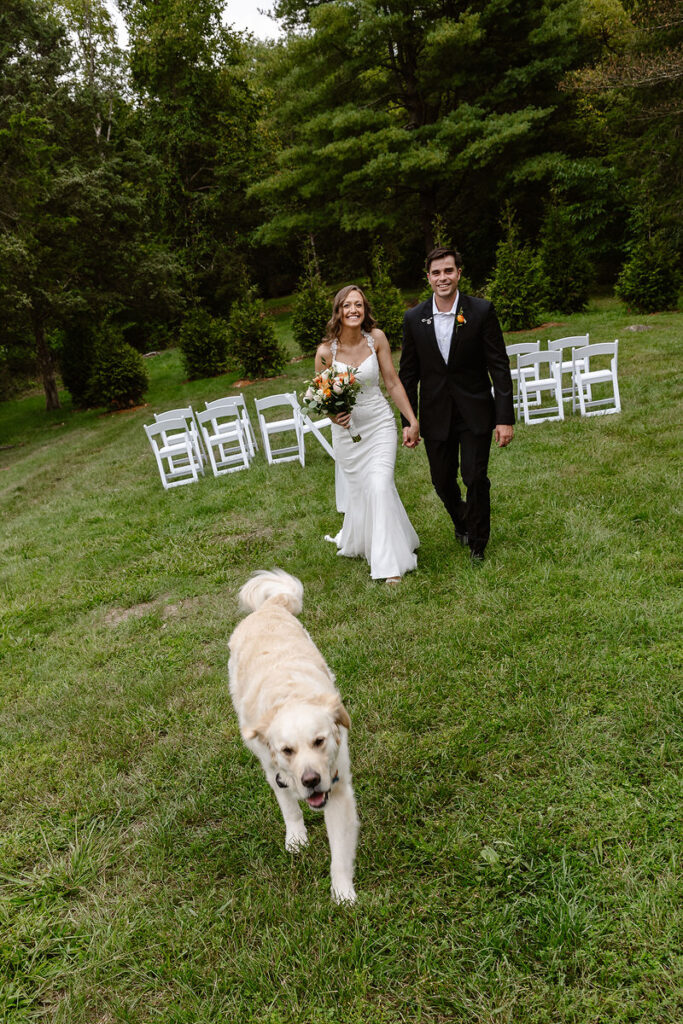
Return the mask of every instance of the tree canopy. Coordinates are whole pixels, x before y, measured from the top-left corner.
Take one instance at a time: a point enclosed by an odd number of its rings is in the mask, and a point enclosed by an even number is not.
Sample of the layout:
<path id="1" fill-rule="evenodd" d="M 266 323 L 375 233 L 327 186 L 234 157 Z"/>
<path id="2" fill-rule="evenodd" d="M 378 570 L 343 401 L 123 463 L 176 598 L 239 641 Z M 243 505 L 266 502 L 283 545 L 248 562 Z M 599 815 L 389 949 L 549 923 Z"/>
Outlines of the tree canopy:
<path id="1" fill-rule="evenodd" d="M 424 256 L 437 230 L 463 250 L 470 281 L 482 288 L 492 279 L 504 208 L 513 211 L 521 245 L 550 252 L 552 223 L 573 240 L 572 273 L 585 295 L 589 272 L 611 285 L 639 241 L 651 239 L 665 261 L 681 250 L 681 12 L 677 0 L 349 0 L 279 0 L 274 7 L 286 33 L 279 42 L 263 43 L 225 26 L 231 10 L 225 0 L 117 0 L 129 31 L 129 46 L 119 48 L 106 0 L 5 0 L 0 18 L 0 369 L 21 354 L 41 375 L 49 407 L 56 406 L 61 337 L 111 324 L 139 349 L 173 343 L 189 310 L 226 318 L 254 281 L 270 296 L 293 290 L 300 276 L 302 243 L 311 238 L 330 280 L 371 276 L 373 252 L 380 246 L 401 284 L 418 284 Z"/>

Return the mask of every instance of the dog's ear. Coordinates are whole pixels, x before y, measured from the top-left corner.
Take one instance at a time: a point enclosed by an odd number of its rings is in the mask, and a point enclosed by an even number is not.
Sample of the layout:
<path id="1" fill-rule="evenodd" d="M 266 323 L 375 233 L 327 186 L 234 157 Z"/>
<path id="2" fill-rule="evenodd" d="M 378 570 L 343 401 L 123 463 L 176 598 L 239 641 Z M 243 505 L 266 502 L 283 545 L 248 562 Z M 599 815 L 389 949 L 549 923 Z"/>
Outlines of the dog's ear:
<path id="1" fill-rule="evenodd" d="M 336 698 L 332 707 L 335 724 L 343 726 L 348 730 L 350 729 L 351 723 L 349 715 L 340 699 Z"/>
<path id="2" fill-rule="evenodd" d="M 257 726 L 245 729 L 242 733 L 244 739 L 248 741 L 257 739 L 265 745 L 268 745 L 267 737 L 266 735 L 267 727 L 266 723 L 261 722 Z"/>

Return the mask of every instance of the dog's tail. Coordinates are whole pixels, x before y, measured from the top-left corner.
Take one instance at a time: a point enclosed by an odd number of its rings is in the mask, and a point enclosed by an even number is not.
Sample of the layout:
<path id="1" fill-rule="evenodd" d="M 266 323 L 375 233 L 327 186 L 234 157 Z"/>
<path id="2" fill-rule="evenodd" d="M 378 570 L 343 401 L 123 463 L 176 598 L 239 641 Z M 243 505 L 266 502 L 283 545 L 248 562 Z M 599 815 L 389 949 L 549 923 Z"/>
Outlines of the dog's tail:
<path id="1" fill-rule="evenodd" d="M 266 601 L 272 598 L 279 598 L 277 603 L 282 605 L 294 615 L 299 615 L 303 605 L 303 586 L 299 579 L 279 569 L 274 569 L 269 571 L 263 570 L 255 572 L 240 590 L 238 596 L 240 610 L 252 612 L 256 610 Z"/>

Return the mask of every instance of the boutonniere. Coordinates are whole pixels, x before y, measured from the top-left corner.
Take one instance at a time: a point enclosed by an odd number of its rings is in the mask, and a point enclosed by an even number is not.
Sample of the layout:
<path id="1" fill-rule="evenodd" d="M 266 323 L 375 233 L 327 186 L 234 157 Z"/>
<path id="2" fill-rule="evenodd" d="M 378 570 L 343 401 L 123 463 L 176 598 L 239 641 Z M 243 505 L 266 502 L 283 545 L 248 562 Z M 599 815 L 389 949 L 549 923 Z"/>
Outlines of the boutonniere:
<path id="1" fill-rule="evenodd" d="M 456 329 L 462 326 L 466 325 L 467 321 L 461 310 L 456 315 L 455 319 L 456 323 Z"/>
<path id="2" fill-rule="evenodd" d="M 421 323 L 431 325 L 433 317 L 428 317 L 430 318 L 422 318 Z"/>

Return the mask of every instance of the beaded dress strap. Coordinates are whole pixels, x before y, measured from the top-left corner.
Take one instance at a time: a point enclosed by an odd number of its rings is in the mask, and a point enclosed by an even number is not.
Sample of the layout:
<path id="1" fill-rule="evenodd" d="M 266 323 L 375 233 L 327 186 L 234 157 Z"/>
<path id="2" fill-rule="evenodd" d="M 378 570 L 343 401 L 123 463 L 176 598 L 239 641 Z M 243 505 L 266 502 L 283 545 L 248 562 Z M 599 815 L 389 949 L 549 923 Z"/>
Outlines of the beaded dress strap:
<path id="1" fill-rule="evenodd" d="M 333 362 L 336 361 L 337 349 L 338 344 L 337 339 L 333 339 L 330 343 L 331 354 Z"/>
<path id="2" fill-rule="evenodd" d="M 374 355 L 376 351 L 375 348 L 374 340 L 370 334 L 363 331 L 362 333 L 369 347 Z"/>

